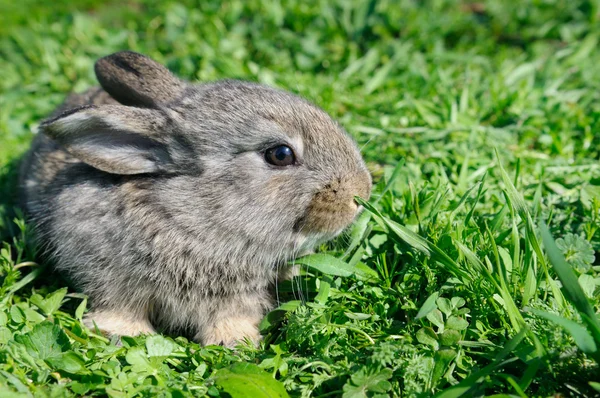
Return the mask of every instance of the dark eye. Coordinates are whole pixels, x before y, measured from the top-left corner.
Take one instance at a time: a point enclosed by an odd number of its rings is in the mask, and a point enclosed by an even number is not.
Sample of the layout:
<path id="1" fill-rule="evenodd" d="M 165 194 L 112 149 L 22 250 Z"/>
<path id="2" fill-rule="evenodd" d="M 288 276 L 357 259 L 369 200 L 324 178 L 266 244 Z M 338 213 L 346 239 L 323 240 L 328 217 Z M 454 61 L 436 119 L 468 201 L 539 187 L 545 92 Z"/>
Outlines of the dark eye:
<path id="1" fill-rule="evenodd" d="M 277 166 L 288 166 L 294 164 L 296 160 L 293 150 L 289 147 L 285 145 L 281 145 L 268 149 L 265 153 L 265 159 L 267 163 Z"/>

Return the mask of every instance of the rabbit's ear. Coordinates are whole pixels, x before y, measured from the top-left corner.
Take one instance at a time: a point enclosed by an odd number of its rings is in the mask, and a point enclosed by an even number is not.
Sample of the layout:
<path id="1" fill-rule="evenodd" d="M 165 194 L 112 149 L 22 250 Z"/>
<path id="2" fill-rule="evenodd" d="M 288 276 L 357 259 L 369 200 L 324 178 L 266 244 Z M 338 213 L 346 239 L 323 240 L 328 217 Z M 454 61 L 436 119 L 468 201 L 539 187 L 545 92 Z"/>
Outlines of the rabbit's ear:
<path id="1" fill-rule="evenodd" d="M 95 73 L 100 84 L 110 95 L 122 104 L 147 108 L 153 108 L 173 100 L 181 96 L 185 87 L 184 83 L 176 77 L 166 68 L 155 61 L 141 54 L 129 51 L 122 51 L 99 59 L 95 65 Z"/>
<path id="2" fill-rule="evenodd" d="M 53 139 L 80 160 L 96 168 L 109 173 L 125 175 L 168 172 L 174 171 L 175 166 L 168 149 L 167 138 L 163 133 L 168 127 L 168 119 L 161 111 L 116 105 L 108 105 L 100 107 L 87 106 L 68 111 L 41 124 L 40 130 Z"/>

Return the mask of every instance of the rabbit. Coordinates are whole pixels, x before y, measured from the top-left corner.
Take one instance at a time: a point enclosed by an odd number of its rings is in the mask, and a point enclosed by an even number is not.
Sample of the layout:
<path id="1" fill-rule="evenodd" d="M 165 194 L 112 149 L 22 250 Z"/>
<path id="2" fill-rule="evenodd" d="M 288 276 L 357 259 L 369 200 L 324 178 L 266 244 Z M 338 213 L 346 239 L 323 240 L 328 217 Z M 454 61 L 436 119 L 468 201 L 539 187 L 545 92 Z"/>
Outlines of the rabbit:
<path id="1" fill-rule="evenodd" d="M 72 94 L 56 112 L 40 124 L 40 130 L 22 164 L 20 178 L 21 204 L 36 231 L 41 246 L 57 272 L 90 298 L 91 307 L 83 322 L 109 335 L 130 336 L 160 332 L 186 335 L 203 345 L 218 344 L 232 347 L 245 339 L 260 344 L 259 322 L 274 303 L 269 290 L 276 281 L 278 271 L 298 255 L 340 234 L 360 213 L 355 196 L 368 200 L 373 182 L 354 141 L 324 110 L 293 94 L 255 83 L 233 80 L 191 84 L 174 76 L 167 68 L 139 53 L 124 50 L 97 60 L 94 69 L 100 86 L 82 94 Z"/>

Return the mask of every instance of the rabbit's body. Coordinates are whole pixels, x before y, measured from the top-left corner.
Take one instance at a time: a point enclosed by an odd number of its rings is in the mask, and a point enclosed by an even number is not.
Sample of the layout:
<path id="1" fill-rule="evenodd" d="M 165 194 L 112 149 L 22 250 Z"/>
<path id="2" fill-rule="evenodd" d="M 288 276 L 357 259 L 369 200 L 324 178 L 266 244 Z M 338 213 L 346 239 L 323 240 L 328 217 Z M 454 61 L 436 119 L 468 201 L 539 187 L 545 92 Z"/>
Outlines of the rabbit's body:
<path id="1" fill-rule="evenodd" d="M 268 287 L 274 283 L 279 268 L 298 253 L 336 235 L 352 221 L 358 211 L 353 196 L 369 197 L 371 179 L 351 139 L 321 110 L 296 96 L 252 83 L 228 81 L 202 85 L 184 84 L 155 62 L 135 53 L 117 53 L 98 62 L 97 74 L 106 92 L 98 89 L 68 98 L 62 110 L 68 109 L 45 122 L 22 168 L 22 202 L 38 231 L 40 240 L 55 260 L 56 268 L 92 299 L 93 310 L 86 319 L 108 333 L 131 335 L 154 332 L 155 328 L 173 332 L 188 331 L 200 342 L 232 344 L 243 337 L 258 341 L 257 324 L 271 304 Z M 296 163 L 281 166 L 279 157 L 288 162 L 291 150 Z"/>
<path id="2" fill-rule="evenodd" d="M 227 234 L 215 229 L 215 220 L 203 218 L 198 220 L 217 233 L 198 234 L 177 223 L 171 212 L 177 209 L 166 209 L 160 205 L 160 196 L 169 192 L 169 184 L 148 184 L 145 180 L 136 177 L 109 175 L 79 162 L 42 134 L 36 139 L 36 157 L 32 167 L 44 171 L 31 174 L 31 178 L 48 182 L 35 185 L 30 182 L 28 211 L 37 225 L 39 235 L 52 251 L 52 255 L 57 259 L 55 267 L 91 297 L 95 308 L 108 307 L 119 316 L 111 315 L 98 327 L 108 331 L 120 330 L 120 334 L 132 335 L 153 332 L 152 323 L 160 329 L 180 331 L 186 329 L 202 333 L 200 326 L 217 322 L 214 316 L 221 308 L 229 317 L 239 312 L 241 319 L 250 312 L 256 318 L 270 305 L 266 290 L 275 277 L 274 268 L 255 266 L 267 262 L 275 265 L 283 260 L 267 255 L 270 246 L 263 246 L 259 252 L 253 251 L 251 246 L 245 248 Z M 226 263 L 231 254 L 235 252 L 236 262 Z M 49 175 L 42 165 L 52 165 L 53 170 Z M 219 340 L 205 336 L 207 341 L 218 342 Z M 208 209 L 207 214 L 213 213 L 215 209 Z M 280 251 L 271 248 L 271 253 Z"/>

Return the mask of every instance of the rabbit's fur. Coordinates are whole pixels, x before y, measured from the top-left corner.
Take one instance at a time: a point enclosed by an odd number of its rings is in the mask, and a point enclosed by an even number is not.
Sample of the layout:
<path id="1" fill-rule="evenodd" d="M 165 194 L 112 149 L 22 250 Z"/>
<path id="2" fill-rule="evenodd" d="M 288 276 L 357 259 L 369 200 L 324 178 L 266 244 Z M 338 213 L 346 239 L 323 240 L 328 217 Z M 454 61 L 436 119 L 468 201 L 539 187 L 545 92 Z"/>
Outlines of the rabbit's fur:
<path id="1" fill-rule="evenodd" d="M 257 342 L 260 336 L 256 326 L 270 305 L 269 288 L 276 280 L 277 270 L 299 253 L 337 235 L 355 218 L 358 209 L 353 196 L 370 197 L 371 178 L 353 141 L 323 110 L 294 95 L 257 84 L 239 81 L 193 84 L 178 80 L 164 67 L 141 54 L 123 51 L 98 60 L 95 71 L 102 87 L 71 96 L 51 118 L 43 122 L 21 169 L 22 204 L 37 229 L 40 241 L 53 258 L 56 269 L 91 298 L 92 308 L 85 321 L 110 334 L 133 335 L 159 330 L 175 333 L 186 332 L 204 344 L 232 344 L 246 337 Z M 283 144 L 293 148 L 298 163 L 283 168 L 265 162 L 266 149 Z"/>

